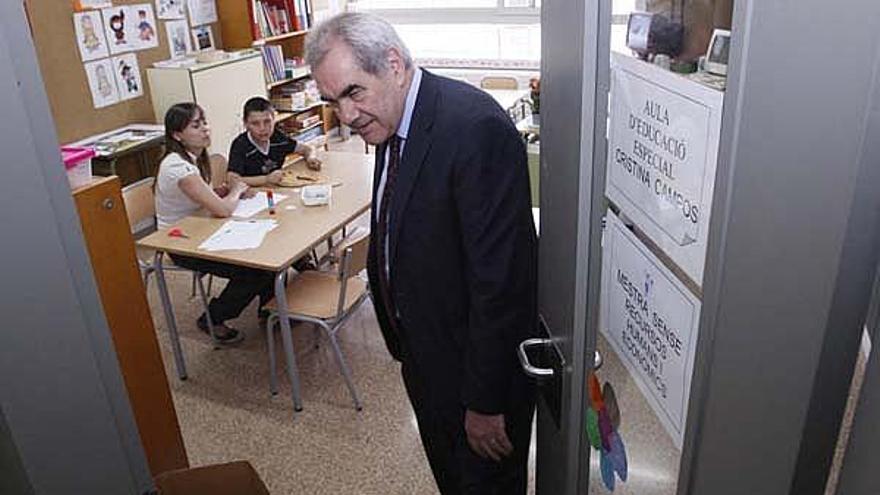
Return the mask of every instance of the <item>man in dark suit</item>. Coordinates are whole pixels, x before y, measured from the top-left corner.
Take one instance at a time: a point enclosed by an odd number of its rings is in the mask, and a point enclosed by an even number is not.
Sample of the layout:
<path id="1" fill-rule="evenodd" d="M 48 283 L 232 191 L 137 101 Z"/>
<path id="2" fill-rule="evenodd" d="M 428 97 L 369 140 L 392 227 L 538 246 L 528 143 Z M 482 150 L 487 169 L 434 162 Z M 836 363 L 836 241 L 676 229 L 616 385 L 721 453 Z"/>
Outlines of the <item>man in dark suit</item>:
<path id="1" fill-rule="evenodd" d="M 508 116 L 488 94 L 474 87 L 417 68 L 390 24 L 370 14 L 347 13 L 324 22 L 309 34 L 306 57 L 323 98 L 335 107 L 339 119 L 377 147 L 368 271 L 376 314 L 390 353 L 401 362 L 403 379 L 417 418 L 422 441 L 438 486 L 444 495 L 466 493 L 511 495 L 525 493 L 527 457 L 535 392 L 516 362 L 516 345 L 533 334 L 536 326 L 536 237 L 530 206 L 527 160 L 524 145 Z"/>

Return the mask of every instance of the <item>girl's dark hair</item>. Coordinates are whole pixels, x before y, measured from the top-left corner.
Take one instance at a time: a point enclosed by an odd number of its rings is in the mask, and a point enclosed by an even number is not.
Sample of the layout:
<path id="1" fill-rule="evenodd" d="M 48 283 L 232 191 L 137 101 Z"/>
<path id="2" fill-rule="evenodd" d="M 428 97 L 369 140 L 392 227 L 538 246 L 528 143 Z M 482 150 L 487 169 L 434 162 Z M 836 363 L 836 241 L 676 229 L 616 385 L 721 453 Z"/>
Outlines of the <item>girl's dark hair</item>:
<path id="1" fill-rule="evenodd" d="M 203 119 L 205 115 L 204 110 L 195 103 L 188 102 L 175 104 L 169 108 L 164 117 L 165 137 L 165 153 L 164 157 L 172 153 L 176 153 L 188 162 L 196 165 L 203 179 L 209 184 L 211 183 L 211 169 L 207 149 L 203 150 L 194 163 L 190 155 L 180 141 L 174 138 L 174 133 L 181 132 L 194 120 Z"/>

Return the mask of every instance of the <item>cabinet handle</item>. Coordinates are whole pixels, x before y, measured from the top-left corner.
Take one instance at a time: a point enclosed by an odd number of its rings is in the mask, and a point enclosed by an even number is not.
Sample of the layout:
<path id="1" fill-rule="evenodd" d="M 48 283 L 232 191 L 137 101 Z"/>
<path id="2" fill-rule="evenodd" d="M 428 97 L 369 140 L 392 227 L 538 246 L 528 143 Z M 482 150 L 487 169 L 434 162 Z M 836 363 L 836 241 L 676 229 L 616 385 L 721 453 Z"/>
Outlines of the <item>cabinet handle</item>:
<path id="1" fill-rule="evenodd" d="M 107 210 L 112 210 L 115 205 L 114 199 L 110 198 L 105 198 L 102 203 L 102 207 Z"/>

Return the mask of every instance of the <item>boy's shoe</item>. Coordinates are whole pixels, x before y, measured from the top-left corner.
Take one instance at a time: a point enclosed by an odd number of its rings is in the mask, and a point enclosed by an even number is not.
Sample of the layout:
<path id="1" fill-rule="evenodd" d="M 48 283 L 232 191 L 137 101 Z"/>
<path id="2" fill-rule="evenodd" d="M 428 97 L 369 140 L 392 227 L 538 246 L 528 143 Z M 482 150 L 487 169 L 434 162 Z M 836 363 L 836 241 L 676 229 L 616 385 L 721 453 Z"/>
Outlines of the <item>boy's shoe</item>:
<path id="1" fill-rule="evenodd" d="M 222 323 L 218 324 L 214 323 L 214 339 L 218 344 L 229 345 L 235 344 L 241 342 L 245 336 L 242 333 Z M 197 325 L 199 329 L 210 336 L 211 333 L 208 324 L 207 318 L 205 314 L 202 314 L 197 320 Z"/>

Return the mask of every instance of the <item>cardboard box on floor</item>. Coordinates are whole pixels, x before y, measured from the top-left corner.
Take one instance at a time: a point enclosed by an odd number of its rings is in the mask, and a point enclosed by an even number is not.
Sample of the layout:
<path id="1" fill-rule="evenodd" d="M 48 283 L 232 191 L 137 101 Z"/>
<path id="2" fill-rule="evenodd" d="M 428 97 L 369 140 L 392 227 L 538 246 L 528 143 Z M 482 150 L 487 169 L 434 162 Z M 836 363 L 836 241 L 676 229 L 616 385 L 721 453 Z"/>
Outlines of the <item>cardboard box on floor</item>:
<path id="1" fill-rule="evenodd" d="M 249 462 L 245 461 L 238 461 L 229 463 L 165 472 L 155 478 L 159 495 L 269 495 L 269 491 Z"/>

